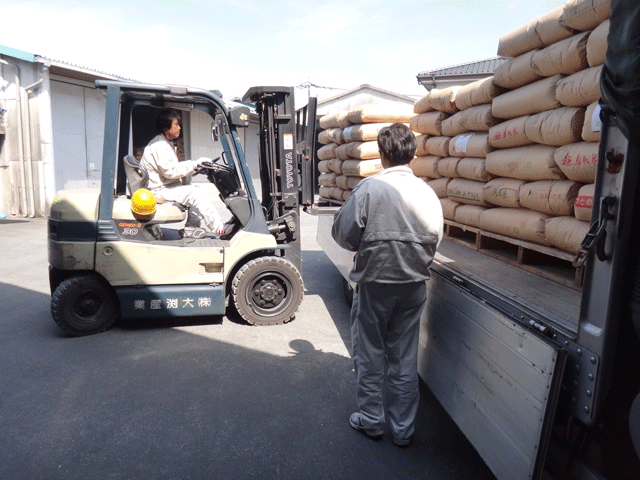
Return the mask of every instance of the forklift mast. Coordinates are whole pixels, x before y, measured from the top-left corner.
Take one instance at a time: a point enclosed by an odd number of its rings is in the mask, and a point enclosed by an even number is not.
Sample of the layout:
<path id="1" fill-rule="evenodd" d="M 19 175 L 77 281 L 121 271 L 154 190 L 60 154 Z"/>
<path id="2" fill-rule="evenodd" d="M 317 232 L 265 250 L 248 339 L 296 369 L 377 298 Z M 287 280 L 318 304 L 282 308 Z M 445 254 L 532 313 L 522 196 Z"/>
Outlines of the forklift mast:
<path id="1" fill-rule="evenodd" d="M 314 189 L 316 177 L 313 159 L 315 151 L 316 98 L 311 98 L 308 105 L 296 112 L 294 100 L 294 89 L 290 87 L 251 87 L 243 97 L 243 101 L 255 104 L 259 122 L 259 159 L 261 190 L 261 203 L 270 233 L 274 235 L 279 245 L 287 245 L 283 250 L 284 256 L 301 270 L 300 206 L 312 206 L 314 199 Z"/>

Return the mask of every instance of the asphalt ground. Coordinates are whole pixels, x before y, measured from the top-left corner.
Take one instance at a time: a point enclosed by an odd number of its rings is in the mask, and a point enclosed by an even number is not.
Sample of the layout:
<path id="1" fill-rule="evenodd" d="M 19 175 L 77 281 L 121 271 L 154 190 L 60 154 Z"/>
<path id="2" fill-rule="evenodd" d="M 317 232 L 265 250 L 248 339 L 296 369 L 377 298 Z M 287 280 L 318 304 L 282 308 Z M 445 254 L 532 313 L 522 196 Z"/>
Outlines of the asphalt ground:
<path id="1" fill-rule="evenodd" d="M 295 320 L 282 326 L 252 327 L 224 317 L 154 321 L 122 321 L 102 334 L 77 338 L 67 337 L 51 319 L 45 219 L 0 219 L 0 479 L 494 479 L 493 475 L 423 383 L 414 442 L 404 450 L 393 445 L 389 430 L 382 440 L 372 440 L 349 427 L 348 418 L 355 409 L 354 377 L 349 352 L 348 308 L 343 299 L 340 275 L 315 242 L 316 218 L 302 214 L 304 299 Z"/>

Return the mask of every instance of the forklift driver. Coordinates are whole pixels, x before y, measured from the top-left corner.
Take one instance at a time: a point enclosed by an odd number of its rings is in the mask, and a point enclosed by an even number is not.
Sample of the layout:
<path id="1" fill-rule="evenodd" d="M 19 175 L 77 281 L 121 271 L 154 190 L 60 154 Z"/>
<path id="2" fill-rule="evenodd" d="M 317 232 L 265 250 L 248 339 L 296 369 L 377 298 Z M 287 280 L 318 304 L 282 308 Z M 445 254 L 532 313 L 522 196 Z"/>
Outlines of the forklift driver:
<path id="1" fill-rule="evenodd" d="M 183 184 L 182 179 L 194 173 L 200 165 L 211 160 L 205 157 L 194 160 L 179 161 L 173 141 L 179 137 L 181 132 L 180 119 L 180 113 L 173 109 L 163 109 L 156 119 L 156 128 L 157 134 L 146 146 L 140 161 L 141 166 L 145 168 L 149 175 L 148 189 L 152 191 L 156 196 L 160 196 L 166 200 L 177 202 L 187 207 L 194 207 L 202 217 L 203 221 L 201 226 L 210 231 L 219 234 L 224 233 L 224 227 L 219 214 L 212 203 L 203 190 L 194 185 Z M 203 230 L 185 228 L 185 235 L 198 237 L 204 234 Z"/>

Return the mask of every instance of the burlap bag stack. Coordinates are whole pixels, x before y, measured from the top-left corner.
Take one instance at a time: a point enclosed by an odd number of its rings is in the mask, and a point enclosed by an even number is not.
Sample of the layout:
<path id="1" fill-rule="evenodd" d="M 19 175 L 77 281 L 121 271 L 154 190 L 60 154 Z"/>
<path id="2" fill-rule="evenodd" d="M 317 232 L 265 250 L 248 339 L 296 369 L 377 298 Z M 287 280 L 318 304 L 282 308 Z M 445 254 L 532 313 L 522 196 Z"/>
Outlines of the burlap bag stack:
<path id="1" fill-rule="evenodd" d="M 441 200 L 447 196 L 447 188 L 451 177 L 441 174 L 441 170 L 451 165 L 440 165 L 442 159 L 448 157 L 449 144 L 451 137 L 442 135 L 443 124 L 456 110 L 454 99 L 457 88 L 440 90 L 433 90 L 415 102 L 413 110 L 415 115 L 410 119 L 410 127 L 416 134 L 417 145 L 416 156 L 410 164 L 414 174 L 429 184 Z"/>
<path id="2" fill-rule="evenodd" d="M 380 105 L 366 104 L 345 112 L 329 114 L 320 118 L 320 126 L 323 130 L 319 133 L 318 140 L 323 146 L 318 150 L 319 168 L 320 175 L 318 179 L 320 197 L 332 201 L 344 201 L 361 180 L 382 170 L 382 166 L 377 145 L 377 136 L 381 129 L 396 122 L 408 124 L 413 114 L 411 106 L 396 105 L 390 104 Z"/>
<path id="3" fill-rule="evenodd" d="M 411 120 L 411 127 L 419 135 L 416 156 L 410 165 L 416 175 L 422 178 L 430 185 L 441 200 L 445 218 L 455 221 L 457 212 L 464 216 L 466 224 L 473 223 L 485 206 L 482 196 L 482 187 L 492 176 L 485 170 L 485 159 L 487 152 L 491 150 L 488 140 L 488 130 L 496 122 L 491 113 L 491 99 L 503 91 L 492 83 L 492 79 L 485 79 L 463 87 L 452 87 L 444 89 L 434 89 L 414 104 L 415 117 Z"/>
<path id="4" fill-rule="evenodd" d="M 511 59 L 496 69 L 494 77 L 458 89 L 455 96 L 455 110 L 442 120 L 443 130 L 449 137 L 449 157 L 437 160 L 438 180 L 448 179 L 443 207 L 447 219 L 511 237 L 556 247 L 576 254 L 589 226 L 597 161 L 599 134 L 599 78 L 606 51 L 606 41 L 609 25 L 610 0 L 569 0 L 563 6 L 501 37 L 497 54 Z M 484 159 L 483 178 L 470 178 L 463 152 L 482 132 L 487 136 L 487 146 L 478 157 Z M 486 88 L 490 81 L 493 95 L 486 103 L 475 102 L 470 90 Z M 483 184 L 479 191 L 470 181 Z"/>

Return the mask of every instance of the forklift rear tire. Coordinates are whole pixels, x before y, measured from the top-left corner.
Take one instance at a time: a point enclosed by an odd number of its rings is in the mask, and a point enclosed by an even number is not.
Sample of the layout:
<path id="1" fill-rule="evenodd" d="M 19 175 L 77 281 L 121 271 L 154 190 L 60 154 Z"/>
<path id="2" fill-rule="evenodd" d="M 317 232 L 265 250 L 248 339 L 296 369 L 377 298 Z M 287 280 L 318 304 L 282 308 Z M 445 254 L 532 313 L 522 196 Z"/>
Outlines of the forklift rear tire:
<path id="1" fill-rule="evenodd" d="M 117 306 L 109 287 L 94 275 L 81 275 L 69 278 L 61 282 L 52 295 L 51 308 L 53 319 L 63 331 L 72 336 L 80 336 L 98 333 L 106 330 L 113 325 L 118 316 Z"/>
<path id="2" fill-rule="evenodd" d="M 241 317 L 247 322 L 253 325 L 276 325 L 285 323 L 293 319 L 303 298 L 303 281 L 299 271 L 291 262 L 281 257 L 268 256 L 255 259 L 248 262 L 236 273 L 232 283 L 232 293 L 233 305 Z"/>

